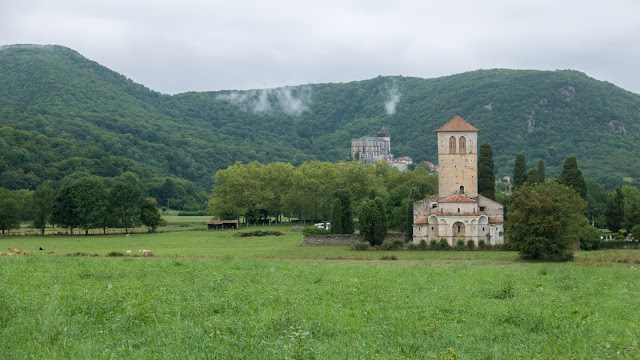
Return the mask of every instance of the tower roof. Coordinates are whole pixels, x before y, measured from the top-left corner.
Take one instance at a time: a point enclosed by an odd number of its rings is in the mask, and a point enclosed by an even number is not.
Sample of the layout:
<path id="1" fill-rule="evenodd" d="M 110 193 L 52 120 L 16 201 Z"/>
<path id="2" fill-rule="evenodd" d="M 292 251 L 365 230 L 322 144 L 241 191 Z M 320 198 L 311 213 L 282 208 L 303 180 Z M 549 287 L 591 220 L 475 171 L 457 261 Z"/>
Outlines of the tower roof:
<path id="1" fill-rule="evenodd" d="M 456 116 L 436 131 L 437 132 L 478 132 L 479 130 L 460 117 Z"/>
<path id="2" fill-rule="evenodd" d="M 377 132 L 377 136 L 380 137 L 390 137 L 390 132 L 387 130 L 386 130 L 384 126 Z"/>

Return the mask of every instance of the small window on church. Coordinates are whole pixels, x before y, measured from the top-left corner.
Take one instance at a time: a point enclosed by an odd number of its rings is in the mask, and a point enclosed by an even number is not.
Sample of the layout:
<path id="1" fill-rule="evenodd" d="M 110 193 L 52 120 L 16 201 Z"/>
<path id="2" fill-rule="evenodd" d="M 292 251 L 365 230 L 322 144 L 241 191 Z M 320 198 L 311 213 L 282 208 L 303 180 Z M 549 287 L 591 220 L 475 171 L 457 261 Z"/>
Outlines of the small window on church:
<path id="1" fill-rule="evenodd" d="M 433 225 L 431 228 L 432 232 L 434 229 Z"/>
<path id="2" fill-rule="evenodd" d="M 458 233 L 461 232 L 461 227 L 459 224 L 457 228 L 458 230 L 457 229 Z"/>
<path id="3" fill-rule="evenodd" d="M 460 213 L 460 208 L 457 209 L 458 213 Z"/>
<path id="4" fill-rule="evenodd" d="M 456 153 L 456 141 L 455 137 L 451 136 L 449 140 L 449 153 Z"/>
<path id="5" fill-rule="evenodd" d="M 464 186 L 460 186 L 460 194 L 464 194 Z"/>
<path id="6" fill-rule="evenodd" d="M 485 207 L 484 206 L 480 206 L 480 211 L 482 211 L 480 212 L 485 211 Z"/>
<path id="7" fill-rule="evenodd" d="M 485 231 L 485 228 L 483 226 L 482 231 Z"/>
<path id="8" fill-rule="evenodd" d="M 432 209 L 435 209 L 437 207 L 437 203 L 433 203 L 432 205 Z"/>
<path id="9" fill-rule="evenodd" d="M 459 149 L 458 147 L 459 153 L 466 153 L 466 138 L 463 136 L 462 135 L 459 139 Z"/>

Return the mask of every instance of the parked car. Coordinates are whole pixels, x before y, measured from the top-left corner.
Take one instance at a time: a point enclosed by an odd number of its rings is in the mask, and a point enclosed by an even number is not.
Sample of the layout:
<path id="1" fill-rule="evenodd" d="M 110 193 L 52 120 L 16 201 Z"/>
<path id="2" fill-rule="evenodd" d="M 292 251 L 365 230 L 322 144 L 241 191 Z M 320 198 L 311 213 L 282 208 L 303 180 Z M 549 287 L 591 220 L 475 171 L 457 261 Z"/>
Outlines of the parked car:
<path id="1" fill-rule="evenodd" d="M 318 223 L 314 224 L 316 227 L 327 230 L 330 230 L 331 224 L 328 222 L 324 223 Z"/>

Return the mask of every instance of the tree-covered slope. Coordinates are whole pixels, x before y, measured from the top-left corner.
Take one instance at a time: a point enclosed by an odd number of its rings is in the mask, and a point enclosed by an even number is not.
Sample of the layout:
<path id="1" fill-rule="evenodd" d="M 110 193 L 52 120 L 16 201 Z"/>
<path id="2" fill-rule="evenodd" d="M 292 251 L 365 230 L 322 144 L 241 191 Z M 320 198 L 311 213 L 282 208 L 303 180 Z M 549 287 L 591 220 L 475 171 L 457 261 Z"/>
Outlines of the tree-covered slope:
<path id="1" fill-rule="evenodd" d="M 383 77 L 350 83 L 324 84 L 246 91 L 192 92 L 170 96 L 152 91 L 66 48 L 59 46 L 4 46 L 0 51 L 0 186 L 32 188 L 45 181 L 58 182 L 81 171 L 113 178 L 129 172 L 149 183 L 168 175 L 196 182 L 202 189 L 210 189 L 213 172 L 237 161 L 286 161 L 296 164 L 312 159 L 338 161 L 348 154 L 352 137 L 371 136 L 383 125 L 391 132 L 392 151 L 396 156 L 407 155 L 418 161 L 437 161 L 435 130 L 456 114 L 480 129 L 479 140 L 492 145 L 498 175 L 510 175 L 516 153 L 524 152 L 531 168 L 544 158 L 549 176 L 557 175 L 566 156 L 575 155 L 585 175 L 611 186 L 622 182 L 624 178 L 640 179 L 640 115 L 640 96 L 574 71 L 482 70 L 433 79 Z"/>

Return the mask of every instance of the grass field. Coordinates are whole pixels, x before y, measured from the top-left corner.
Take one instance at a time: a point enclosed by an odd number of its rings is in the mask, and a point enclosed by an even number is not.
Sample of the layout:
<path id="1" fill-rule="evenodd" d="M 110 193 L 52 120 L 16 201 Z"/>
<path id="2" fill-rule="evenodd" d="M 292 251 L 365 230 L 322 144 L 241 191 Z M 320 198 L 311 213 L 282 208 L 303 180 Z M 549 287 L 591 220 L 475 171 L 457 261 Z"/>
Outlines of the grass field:
<path id="1" fill-rule="evenodd" d="M 0 238 L 0 248 L 16 247 L 36 254 L 29 256 L 0 257 L 0 345 L 0 359 L 38 358 L 160 358 L 341 359 L 394 358 L 524 359 L 535 358 L 640 358 L 640 250 L 579 252 L 572 263 L 525 262 L 511 252 L 428 252 L 410 251 L 388 252 L 355 252 L 346 247 L 300 247 L 300 233 L 281 228 L 288 235 L 253 238 L 232 237 L 235 231 L 190 231 L 156 234 L 134 234 L 128 243 L 123 235 L 101 236 L 45 237 L 12 236 Z M 110 251 L 152 249 L 155 257 L 105 257 Z M 40 254 L 39 246 L 56 251 L 55 255 Z M 77 252 L 101 255 L 97 257 L 63 255 Z M 397 261 L 379 260 L 386 255 L 396 255 Z"/>

